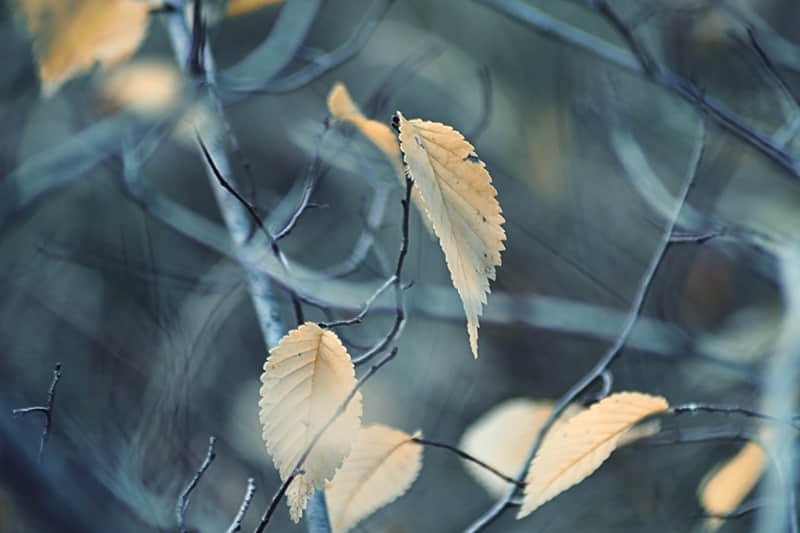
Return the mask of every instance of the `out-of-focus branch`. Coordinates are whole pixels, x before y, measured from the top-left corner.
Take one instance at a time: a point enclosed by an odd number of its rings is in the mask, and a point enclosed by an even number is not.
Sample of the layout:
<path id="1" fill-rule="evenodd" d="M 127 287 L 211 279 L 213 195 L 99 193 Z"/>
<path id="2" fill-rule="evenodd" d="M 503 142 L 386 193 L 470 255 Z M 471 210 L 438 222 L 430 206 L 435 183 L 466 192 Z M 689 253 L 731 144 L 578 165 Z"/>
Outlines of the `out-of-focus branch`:
<path id="1" fill-rule="evenodd" d="M 61 376 L 61 363 L 56 363 L 50 387 L 48 391 L 47 400 L 45 406 L 35 406 L 13 409 L 12 413 L 15 415 L 22 415 L 30 413 L 42 413 L 45 418 L 39 446 L 37 458 L 41 465 L 44 449 L 49 436 L 52 420 L 52 414 L 55 397 L 56 388 Z"/>
<path id="2" fill-rule="evenodd" d="M 646 50 L 629 31 L 625 30 L 621 36 L 634 47 L 631 52 L 552 17 L 541 10 L 516 0 L 479 0 L 497 11 L 524 24 L 536 31 L 557 39 L 611 63 L 620 68 L 639 75 L 660 86 L 697 108 L 715 123 L 754 147 L 786 170 L 795 178 L 800 178 L 800 165 L 797 159 L 772 140 L 731 113 L 716 101 L 706 96 L 700 88 L 685 80 L 649 59 L 649 54 L 636 55 Z M 625 24 L 616 23 L 614 11 L 608 8 L 607 2 L 597 0 L 586 0 L 587 4 L 594 8 L 618 30 L 624 30 Z"/>

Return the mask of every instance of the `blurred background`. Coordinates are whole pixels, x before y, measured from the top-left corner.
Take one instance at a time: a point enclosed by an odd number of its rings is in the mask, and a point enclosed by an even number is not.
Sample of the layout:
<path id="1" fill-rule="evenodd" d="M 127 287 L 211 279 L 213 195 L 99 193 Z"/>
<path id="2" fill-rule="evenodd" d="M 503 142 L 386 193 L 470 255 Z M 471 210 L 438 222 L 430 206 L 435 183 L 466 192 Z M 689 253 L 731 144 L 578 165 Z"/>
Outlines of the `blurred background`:
<path id="1" fill-rule="evenodd" d="M 145 38 L 129 63 L 76 76 L 45 97 L 34 47 L 22 0 L 0 6 L 0 121 L 0 531 L 175 531 L 175 501 L 205 456 L 209 434 L 217 437 L 217 457 L 194 491 L 185 518 L 195 531 L 223 531 L 232 520 L 252 475 L 258 488 L 243 528 L 251 531 L 281 481 L 262 442 L 258 414 L 259 378 L 268 348 L 216 196 L 227 194 L 207 175 L 194 133 L 221 140 L 211 148 L 227 156 L 230 180 L 276 232 L 288 220 L 312 179 L 312 203 L 280 245 L 290 264 L 330 312 L 303 305 L 307 321 L 349 316 L 392 270 L 399 250 L 402 187 L 385 157 L 353 127 L 329 118 L 325 99 L 334 82 L 343 82 L 366 115 L 388 124 L 394 111 L 451 125 L 470 139 L 492 176 L 506 220 L 507 246 L 481 323 L 478 360 L 470 355 L 462 310 L 439 247 L 414 210 L 404 279 L 415 281 L 406 294 L 408 322 L 396 341 L 400 354 L 364 386 L 364 423 L 381 423 L 455 444 L 471 422 L 504 399 L 556 399 L 591 368 L 614 339 L 667 224 L 699 143 L 705 143 L 695 182 L 675 229 L 690 241 L 669 245 L 630 340 L 611 368 L 614 391 L 635 390 L 665 396 L 673 405 L 692 401 L 757 408 L 764 404 L 778 336 L 787 328 L 782 267 L 773 250 L 798 239 L 800 194 L 797 172 L 707 115 L 675 89 L 618 64 L 631 56 L 623 35 L 589 2 L 562 0 L 520 2 L 395 0 L 323 2 L 299 48 L 269 78 L 250 54 L 266 40 L 293 1 L 209 21 L 206 48 L 216 62 L 219 109 L 209 103 L 203 83 L 181 73 L 169 31 L 170 14 L 152 13 Z M 792 0 L 613 1 L 610 6 L 659 67 L 684 80 L 792 158 L 800 157 L 800 4 Z M 723 440 L 621 449 L 594 475 L 519 523 L 510 509 L 486 531 L 700 531 L 704 519 L 695 492 L 705 472 L 740 449 L 741 441 Z M 426 447 L 422 474 L 408 493 L 354 528 L 363 532 L 461 531 L 494 502 L 451 453 Z M 394 320 L 392 294 L 387 294 L 362 324 L 339 330 L 354 354 L 383 336 Z M 522 23 L 526 7 L 622 55 L 611 60 Z M 663 430 L 753 431 L 753 419 L 708 414 L 663 418 Z M 11 409 L 44 403 L 56 362 L 63 364 L 43 463 L 36 462 L 43 416 L 11 417 Z M 269 327 L 285 332 L 297 322 L 273 260 L 271 295 L 279 314 Z M 161 76 L 138 85 L 122 68 L 151 65 Z M 282 503 L 269 527 L 274 531 L 298 531 Z M 725 523 L 722 532 L 755 530 L 753 513 Z M 250 258 L 272 259 L 259 234 L 245 246 Z M 330 68 L 303 75 L 338 50 L 351 53 Z M 362 257 L 354 251 L 373 235 L 375 241 Z"/>

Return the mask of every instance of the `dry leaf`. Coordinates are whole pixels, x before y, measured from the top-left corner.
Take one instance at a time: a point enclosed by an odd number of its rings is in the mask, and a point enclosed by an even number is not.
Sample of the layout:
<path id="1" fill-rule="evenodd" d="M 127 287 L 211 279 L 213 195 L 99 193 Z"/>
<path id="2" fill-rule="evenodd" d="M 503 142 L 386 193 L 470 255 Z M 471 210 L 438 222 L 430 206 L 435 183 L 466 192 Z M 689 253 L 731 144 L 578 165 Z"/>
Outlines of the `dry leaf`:
<path id="1" fill-rule="evenodd" d="M 524 518 L 540 506 L 562 492 L 586 478 L 598 468 L 618 445 L 621 436 L 640 420 L 650 415 L 664 411 L 669 407 L 664 398 L 633 392 L 612 394 L 571 419 L 555 431 L 550 432 L 532 461 L 528 472 L 523 502 L 517 518 Z"/>
<path id="2" fill-rule="evenodd" d="M 747 443 L 733 458 L 723 465 L 717 466 L 705 476 L 698 490 L 698 496 L 703 507 L 710 515 L 725 515 L 735 510 L 754 487 L 760 478 L 766 464 L 766 456 L 761 446 L 757 443 L 752 441 Z M 712 517 L 706 521 L 707 530 L 714 531 L 722 525 L 723 519 Z"/>
<path id="3" fill-rule="evenodd" d="M 522 398 L 508 400 L 496 406 L 480 417 L 467 428 L 459 444 L 459 448 L 490 465 L 509 477 L 516 476 L 540 430 L 552 410 L 554 404 L 550 401 L 538 401 Z M 501 498 L 510 487 L 509 483 L 482 467 L 470 461 L 461 462 L 470 475 L 494 497 Z M 582 410 L 581 406 L 571 405 L 564 411 L 555 424 L 563 423 Z"/>
<path id="4" fill-rule="evenodd" d="M 496 197 L 497 191 L 491 184 L 491 178 L 483 163 L 477 156 L 472 145 L 458 132 L 443 124 L 416 119 L 408 120 L 398 111 L 394 119 L 399 131 L 400 144 L 406 170 L 415 183 L 425 212 L 429 217 L 444 253 L 453 283 L 461 298 L 466 314 L 470 345 L 473 355 L 477 358 L 478 319 L 486 302 L 486 294 L 490 291 L 489 280 L 495 280 L 495 267 L 501 264 L 500 252 L 504 249 L 505 232 L 501 226 L 504 221 Z"/>
<path id="5" fill-rule="evenodd" d="M 168 112 L 177 102 L 183 87 L 183 79 L 179 71 L 174 64 L 166 61 L 150 59 L 135 61 L 121 66 L 109 72 L 102 82 L 100 89 L 100 96 L 104 113 L 108 113 L 123 109 L 130 110 L 142 115 L 151 116 Z"/>
<path id="6" fill-rule="evenodd" d="M 227 17 L 233 17 L 238 16 L 272 5 L 278 4 L 283 2 L 283 0 L 230 0 L 227 7 Z"/>
<path id="7" fill-rule="evenodd" d="M 15 0 L 17 10 L 23 14 L 29 31 L 32 37 L 42 85 L 42 91 L 45 96 L 52 95 L 64 82 L 91 69 L 99 61 L 104 69 L 128 59 L 138 48 L 146 33 L 149 16 L 150 6 L 145 2 L 134 0 Z"/>
<path id="8" fill-rule="evenodd" d="M 410 440 L 420 437 L 421 433 L 417 432 L 413 436 L 386 426 L 374 425 L 360 430 L 353 445 L 352 451 L 326 488 L 326 497 L 333 533 L 342 533 L 348 530 L 361 520 L 380 508 L 390 503 L 405 493 L 417 477 L 421 468 L 422 454 L 422 446 Z"/>
<path id="9" fill-rule="evenodd" d="M 315 435 L 328 421 L 356 383 L 353 366 L 348 353 L 336 335 L 331 331 L 322 329 L 314 323 L 307 322 L 282 338 L 278 346 L 272 349 L 265 363 L 261 381 L 260 418 L 267 447 L 282 480 L 290 476 L 301 455 Z M 324 489 L 325 481 L 331 478 L 349 452 L 353 438 L 359 428 L 362 409 L 360 391 L 350 402 L 348 408 L 325 432 L 301 467 L 305 473 L 295 478 L 287 492 L 291 518 L 298 522 L 314 489 Z"/>

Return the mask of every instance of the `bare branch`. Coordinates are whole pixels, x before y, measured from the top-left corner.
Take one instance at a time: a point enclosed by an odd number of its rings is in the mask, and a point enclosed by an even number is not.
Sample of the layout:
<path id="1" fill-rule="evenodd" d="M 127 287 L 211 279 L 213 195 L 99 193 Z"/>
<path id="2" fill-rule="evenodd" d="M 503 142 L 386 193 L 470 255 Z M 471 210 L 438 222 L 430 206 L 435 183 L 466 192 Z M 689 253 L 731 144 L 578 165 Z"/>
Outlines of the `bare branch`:
<path id="1" fill-rule="evenodd" d="M 56 363 L 50 387 L 48 391 L 47 401 L 45 406 L 35 406 L 13 409 L 11 414 L 20 415 L 37 412 L 45 415 L 45 421 L 40 439 L 40 443 L 38 453 L 38 463 L 42 463 L 44 449 L 49 436 L 52 420 L 52 414 L 55 398 L 56 388 L 61 376 L 61 362 Z"/>
<path id="2" fill-rule="evenodd" d="M 201 465 L 189 483 L 180 494 L 176 506 L 176 516 L 178 527 L 181 533 L 188 533 L 185 524 L 185 514 L 190 494 L 194 489 L 202 476 L 209 467 L 216 455 L 215 448 L 216 437 L 210 435 L 207 453 L 205 458 Z"/>
<path id="3" fill-rule="evenodd" d="M 255 481 L 252 477 L 248 479 L 247 489 L 240 508 L 232 523 L 226 531 L 226 533 L 235 533 L 241 530 L 241 524 L 252 500 L 256 489 Z"/>

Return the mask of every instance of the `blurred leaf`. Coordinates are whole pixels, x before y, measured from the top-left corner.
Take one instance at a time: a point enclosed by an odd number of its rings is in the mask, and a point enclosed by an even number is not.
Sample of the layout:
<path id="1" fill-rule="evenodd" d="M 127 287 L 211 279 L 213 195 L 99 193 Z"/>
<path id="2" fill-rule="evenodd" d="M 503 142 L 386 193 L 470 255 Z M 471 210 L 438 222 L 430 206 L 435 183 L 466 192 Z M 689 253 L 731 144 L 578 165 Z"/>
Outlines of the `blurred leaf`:
<path id="1" fill-rule="evenodd" d="M 281 3 L 285 0 L 230 0 L 227 7 L 227 17 L 235 17 L 269 6 Z"/>
<path id="2" fill-rule="evenodd" d="M 486 302 L 486 294 L 490 291 L 489 280 L 495 280 L 495 267 L 501 264 L 500 252 L 504 249 L 505 232 L 501 226 L 504 221 L 501 208 L 496 199 L 497 190 L 491 185 L 491 178 L 483 163 L 474 152 L 474 147 L 458 132 L 446 125 L 418 119 L 407 120 L 398 111 L 395 116 L 406 169 L 419 191 L 423 210 L 430 218 L 446 259 L 453 283 L 461 298 L 467 319 L 467 326 L 472 354 L 477 358 L 478 319 Z"/>
<path id="3" fill-rule="evenodd" d="M 138 48 L 146 33 L 149 17 L 150 6 L 145 2 L 134 0 L 15 0 L 17 10 L 24 14 L 28 29 L 33 39 L 34 49 L 38 63 L 43 95 L 48 96 L 56 92 L 61 85 L 72 78 L 88 71 L 99 61 L 104 69 L 128 59 Z"/>
<path id="4" fill-rule="evenodd" d="M 328 421 L 356 383 L 353 366 L 348 353 L 336 335 L 332 331 L 322 329 L 314 323 L 308 322 L 288 333 L 271 352 L 264 365 L 259 406 L 264 440 L 283 481 L 291 475 L 296 463 L 315 435 Z M 302 466 L 305 473 L 296 477 L 289 487 L 287 494 L 291 517 L 295 522 L 299 520 L 314 489 L 322 489 L 349 452 L 353 438 L 359 428 L 362 409 L 360 392 L 357 392 L 345 412 L 327 429 Z"/>
<path id="5" fill-rule="evenodd" d="M 374 425 L 360 430 L 353 445 L 352 451 L 325 490 L 334 533 L 345 533 L 364 518 L 403 495 L 408 489 L 417 477 L 421 468 L 422 454 L 422 446 L 410 440 L 422 436 L 419 431 L 412 436 L 384 425 Z"/>
<path id="6" fill-rule="evenodd" d="M 725 515 L 735 510 L 754 487 L 760 478 L 766 463 L 766 456 L 761 446 L 757 443 L 752 441 L 747 443 L 735 456 L 725 463 L 717 466 L 705 476 L 698 489 L 698 497 L 704 509 L 709 513 L 715 515 Z M 724 520 L 711 516 L 706 522 L 706 528 L 711 531 L 718 529 L 722 524 Z"/>
<path id="7" fill-rule="evenodd" d="M 664 398 L 633 392 L 612 394 L 571 419 L 556 432 L 550 432 L 532 461 L 527 475 L 523 503 L 516 518 L 520 519 L 526 517 L 536 509 L 562 492 L 580 482 L 598 469 L 616 448 L 622 435 L 640 420 L 650 415 L 665 411 L 669 406 Z"/>
<path id="8" fill-rule="evenodd" d="M 177 102 L 183 87 L 183 79 L 179 71 L 174 64 L 166 61 L 149 59 L 136 61 L 121 66 L 111 71 L 105 76 L 100 89 L 101 104 L 105 112 L 113 112 L 119 109 L 130 110 L 143 115 L 153 116 L 169 111 Z"/>

